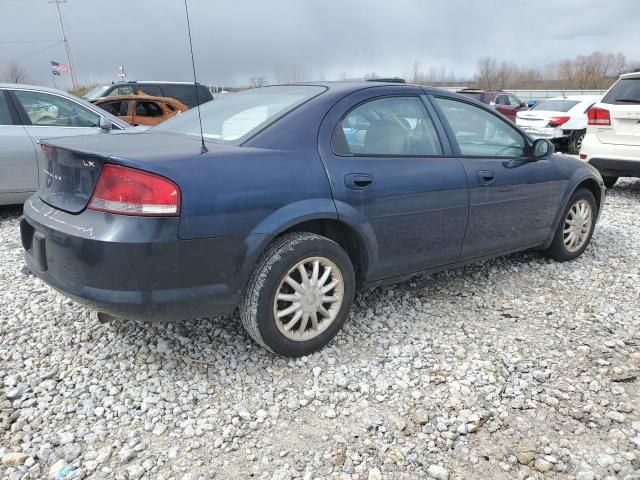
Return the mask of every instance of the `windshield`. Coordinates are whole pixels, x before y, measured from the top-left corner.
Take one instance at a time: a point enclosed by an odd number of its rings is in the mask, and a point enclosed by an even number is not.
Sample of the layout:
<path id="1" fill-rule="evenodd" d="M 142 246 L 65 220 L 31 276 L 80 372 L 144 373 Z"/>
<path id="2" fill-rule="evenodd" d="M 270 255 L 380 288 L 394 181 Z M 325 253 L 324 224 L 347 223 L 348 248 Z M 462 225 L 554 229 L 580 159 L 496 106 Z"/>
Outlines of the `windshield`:
<path id="1" fill-rule="evenodd" d="M 537 104 L 530 110 L 552 111 L 559 112 L 567 112 L 579 103 L 579 101 L 560 99 L 556 100 L 547 100 Z"/>
<path id="2" fill-rule="evenodd" d="M 218 99 L 206 103 L 200 106 L 202 120 L 204 138 L 229 142 L 233 142 L 258 131 L 268 124 L 281 117 L 301 104 L 324 91 L 324 87 L 305 85 L 296 86 L 279 86 L 256 88 L 233 94 L 228 94 Z M 163 123 L 152 130 L 159 132 L 169 132 L 200 137 L 200 130 L 198 116 L 198 110 L 194 108 Z"/>
<path id="3" fill-rule="evenodd" d="M 96 87 L 92 89 L 84 95 L 83 94 L 83 98 L 91 100 L 105 96 L 105 92 L 112 86 L 110 85 L 102 85 Z"/>
<path id="4" fill-rule="evenodd" d="M 625 79 L 621 79 L 612 86 L 603 99 L 601 103 L 614 104 L 627 104 L 640 103 L 640 78 L 627 78 Z"/>

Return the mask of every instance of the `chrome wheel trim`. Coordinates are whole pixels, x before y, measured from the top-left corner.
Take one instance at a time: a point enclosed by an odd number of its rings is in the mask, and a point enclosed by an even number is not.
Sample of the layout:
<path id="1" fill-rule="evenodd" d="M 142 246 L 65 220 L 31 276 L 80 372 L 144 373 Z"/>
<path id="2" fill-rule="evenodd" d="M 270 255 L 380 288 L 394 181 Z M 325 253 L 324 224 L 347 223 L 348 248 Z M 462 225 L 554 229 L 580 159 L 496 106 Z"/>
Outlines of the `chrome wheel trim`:
<path id="1" fill-rule="evenodd" d="M 576 252 L 584 246 L 588 239 L 591 228 L 593 214 L 591 205 L 588 201 L 581 199 L 574 203 L 571 207 L 564 221 L 563 234 L 563 240 L 566 250 L 572 253 Z"/>
<path id="2" fill-rule="evenodd" d="M 335 320 L 342 306 L 344 298 L 344 280 L 341 272 L 335 263 L 324 257 L 309 257 L 295 264 L 282 278 L 276 292 L 273 304 L 274 319 L 279 330 L 286 338 L 296 341 L 306 341 L 315 338 L 324 332 Z"/>

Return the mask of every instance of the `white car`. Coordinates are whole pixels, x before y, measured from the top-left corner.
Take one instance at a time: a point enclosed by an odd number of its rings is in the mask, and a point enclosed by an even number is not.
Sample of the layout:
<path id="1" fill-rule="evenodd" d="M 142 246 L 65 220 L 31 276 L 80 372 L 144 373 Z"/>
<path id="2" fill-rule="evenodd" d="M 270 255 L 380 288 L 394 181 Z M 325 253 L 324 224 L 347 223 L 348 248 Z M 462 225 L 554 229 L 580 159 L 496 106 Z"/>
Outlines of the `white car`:
<path id="1" fill-rule="evenodd" d="M 640 72 L 636 72 L 622 75 L 619 79 L 607 92 L 601 101 L 593 106 L 588 113 L 588 128 L 580 152 L 580 159 L 588 162 L 599 170 L 607 187 L 611 189 L 620 176 L 640 177 Z"/>
<path id="2" fill-rule="evenodd" d="M 562 144 L 561 148 L 566 143 L 567 152 L 577 155 L 580 150 L 587 127 L 587 110 L 602 98 L 601 96 L 576 95 L 572 96 L 550 98 L 535 105 L 530 110 L 517 112 L 516 123 L 533 138 L 545 138 L 553 142 L 557 147 Z"/>

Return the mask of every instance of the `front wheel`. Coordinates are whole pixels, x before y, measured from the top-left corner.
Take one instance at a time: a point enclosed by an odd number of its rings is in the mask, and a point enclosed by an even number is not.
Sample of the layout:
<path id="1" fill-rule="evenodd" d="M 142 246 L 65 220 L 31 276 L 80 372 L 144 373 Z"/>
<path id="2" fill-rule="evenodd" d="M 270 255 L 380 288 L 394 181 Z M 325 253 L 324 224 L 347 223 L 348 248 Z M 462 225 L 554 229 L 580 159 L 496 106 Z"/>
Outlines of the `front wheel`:
<path id="1" fill-rule="evenodd" d="M 584 188 L 579 188 L 573 194 L 563 214 L 563 216 L 556 230 L 552 244 L 544 253 L 548 256 L 558 261 L 566 261 L 575 259 L 582 254 L 590 242 L 596 222 L 598 206 L 592 192 Z"/>
<path id="2" fill-rule="evenodd" d="M 269 246 L 254 270 L 244 292 L 240 307 L 240 317 L 246 331 L 256 342 L 277 354 L 290 357 L 297 357 L 313 353 L 328 344 L 339 332 L 349 313 L 353 300 L 355 288 L 355 274 L 350 258 L 339 245 L 326 237 L 306 232 L 296 232 L 282 236 Z"/>

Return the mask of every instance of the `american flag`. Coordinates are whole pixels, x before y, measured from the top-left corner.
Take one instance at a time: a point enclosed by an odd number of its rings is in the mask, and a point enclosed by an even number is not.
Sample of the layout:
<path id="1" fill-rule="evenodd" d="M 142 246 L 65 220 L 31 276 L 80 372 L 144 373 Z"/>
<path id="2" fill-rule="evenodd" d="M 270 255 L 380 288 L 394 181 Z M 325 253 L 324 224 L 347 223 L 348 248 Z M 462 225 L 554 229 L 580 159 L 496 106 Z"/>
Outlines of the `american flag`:
<path id="1" fill-rule="evenodd" d="M 70 68 L 68 65 L 64 64 L 59 64 L 61 63 L 55 61 L 51 61 L 52 74 L 55 75 L 60 75 L 60 73 L 68 73 L 70 72 Z"/>

